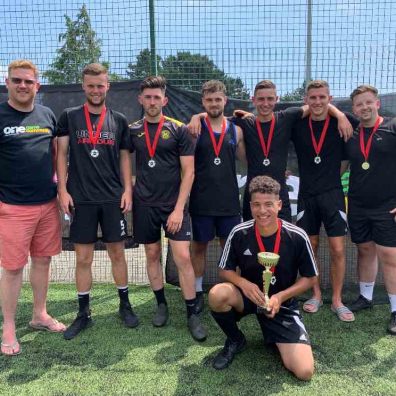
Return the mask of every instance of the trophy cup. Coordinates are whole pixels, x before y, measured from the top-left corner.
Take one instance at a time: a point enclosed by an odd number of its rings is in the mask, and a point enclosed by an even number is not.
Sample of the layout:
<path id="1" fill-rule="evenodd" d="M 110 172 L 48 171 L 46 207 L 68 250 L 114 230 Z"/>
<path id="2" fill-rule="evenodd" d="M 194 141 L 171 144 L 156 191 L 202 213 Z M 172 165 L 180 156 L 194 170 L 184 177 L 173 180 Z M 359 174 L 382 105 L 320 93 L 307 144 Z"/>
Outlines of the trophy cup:
<path id="1" fill-rule="evenodd" d="M 265 297 L 265 305 L 262 307 L 258 307 L 258 313 L 264 313 L 268 312 L 269 295 L 268 297 L 270 285 L 272 281 L 273 275 L 271 268 L 277 265 L 280 257 L 278 254 L 271 252 L 259 252 L 257 255 L 258 259 L 258 263 L 264 267 L 263 276 L 263 290 Z"/>

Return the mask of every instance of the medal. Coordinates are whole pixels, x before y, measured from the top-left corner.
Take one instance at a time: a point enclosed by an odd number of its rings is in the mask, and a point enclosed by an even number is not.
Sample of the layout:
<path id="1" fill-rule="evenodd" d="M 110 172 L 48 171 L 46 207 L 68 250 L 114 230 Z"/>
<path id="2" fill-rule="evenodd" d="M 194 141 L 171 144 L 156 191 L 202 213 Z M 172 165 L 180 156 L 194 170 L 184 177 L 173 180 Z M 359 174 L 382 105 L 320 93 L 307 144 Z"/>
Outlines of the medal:
<path id="1" fill-rule="evenodd" d="M 256 125 L 257 131 L 262 149 L 265 158 L 262 165 L 266 166 L 270 166 L 270 162 L 269 158 L 268 158 L 274 132 L 275 124 L 275 118 L 273 113 L 272 116 L 269 133 L 267 143 L 266 143 L 264 138 L 263 133 L 259 119 L 256 116 Z"/>
<path id="2" fill-rule="evenodd" d="M 90 152 L 91 157 L 96 158 L 99 156 L 99 151 L 95 149 L 92 149 Z"/>
<path id="3" fill-rule="evenodd" d="M 366 162 L 363 162 L 361 166 L 363 170 L 368 170 L 370 166 L 369 162 L 365 161 Z"/>
<path id="4" fill-rule="evenodd" d="M 151 145 L 148 127 L 148 124 L 146 120 L 144 120 L 144 130 L 146 145 L 149 153 L 150 159 L 148 162 L 148 166 L 153 169 L 156 165 L 156 161 L 153 158 L 155 154 L 157 145 L 158 143 L 160 134 L 165 121 L 165 116 L 161 115 L 154 137 L 153 144 Z"/>
<path id="5" fill-rule="evenodd" d="M 330 116 L 328 114 L 327 116 L 323 128 L 320 134 L 319 142 L 316 141 L 315 135 L 313 129 L 312 122 L 312 118 L 313 117 L 309 116 L 309 126 L 311 134 L 311 139 L 314 149 L 316 156 L 314 159 L 314 163 L 317 165 L 321 163 L 321 159 L 320 155 L 319 155 L 322 149 L 325 138 L 327 133 L 330 120 Z"/>
<path id="6" fill-rule="evenodd" d="M 104 105 L 103 107 L 100 114 L 98 125 L 97 125 L 95 133 L 94 133 L 89 113 L 88 107 L 89 106 L 85 103 L 83 107 L 84 108 L 84 112 L 86 124 L 88 130 L 89 138 L 90 143 L 93 145 L 93 149 L 90 151 L 90 155 L 92 158 L 96 158 L 99 156 L 99 152 L 95 147 L 100 136 L 106 113 L 106 108 Z"/>
<path id="7" fill-rule="evenodd" d="M 214 164 L 218 166 L 219 165 L 221 164 L 221 160 L 219 156 L 224 139 L 225 135 L 226 128 L 227 122 L 226 124 L 226 120 L 223 116 L 221 131 L 220 137 L 218 143 L 216 143 L 216 141 L 214 133 L 208 117 L 206 117 L 205 120 L 209 133 L 213 148 L 216 156 L 214 160 Z"/>
<path id="8" fill-rule="evenodd" d="M 365 147 L 364 140 L 364 131 L 363 126 L 360 126 L 359 136 L 360 142 L 360 149 L 363 155 L 365 161 L 361 164 L 362 169 L 366 171 L 370 168 L 370 163 L 369 165 L 368 159 L 371 148 L 372 140 L 374 135 L 377 131 L 381 122 L 381 117 L 377 117 L 375 124 L 372 131 L 369 136 L 366 146 Z"/>

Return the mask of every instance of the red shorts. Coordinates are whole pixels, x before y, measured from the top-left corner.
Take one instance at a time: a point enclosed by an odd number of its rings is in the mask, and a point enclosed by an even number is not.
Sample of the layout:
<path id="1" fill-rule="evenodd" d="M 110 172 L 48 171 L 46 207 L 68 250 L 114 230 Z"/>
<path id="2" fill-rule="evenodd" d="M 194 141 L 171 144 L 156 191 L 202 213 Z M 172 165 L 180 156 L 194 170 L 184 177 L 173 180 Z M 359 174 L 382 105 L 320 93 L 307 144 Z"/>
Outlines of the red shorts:
<path id="1" fill-rule="evenodd" d="M 0 202 L 0 262 L 2 267 L 9 270 L 16 270 L 21 268 L 27 263 L 29 254 L 34 257 L 44 257 L 53 256 L 61 252 L 61 234 L 60 215 L 57 200 L 55 199 L 47 203 L 35 205 L 13 205 Z"/>

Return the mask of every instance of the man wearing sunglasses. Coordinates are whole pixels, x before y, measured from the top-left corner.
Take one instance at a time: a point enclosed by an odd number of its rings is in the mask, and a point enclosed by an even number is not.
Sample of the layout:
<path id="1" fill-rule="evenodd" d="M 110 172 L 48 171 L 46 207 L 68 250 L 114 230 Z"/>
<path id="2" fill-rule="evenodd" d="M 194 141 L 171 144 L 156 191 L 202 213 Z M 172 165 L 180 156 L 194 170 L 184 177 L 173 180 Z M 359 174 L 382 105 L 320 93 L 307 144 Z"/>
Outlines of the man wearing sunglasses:
<path id="1" fill-rule="evenodd" d="M 53 135 L 56 123 L 55 116 L 49 108 L 33 103 L 40 85 L 38 79 L 38 70 L 32 62 L 25 60 L 16 60 L 9 65 L 6 81 L 8 92 L 8 101 L 0 104 L 0 261 L 3 268 L 0 284 L 0 293 L 3 318 L 3 328 L 1 344 L 1 353 L 10 356 L 20 354 L 21 347 L 16 337 L 15 317 L 17 304 L 22 282 L 23 268 L 27 264 L 29 253 L 31 258 L 30 280 L 33 291 L 33 316 L 29 326 L 34 329 L 55 332 L 63 332 L 66 327 L 47 314 L 46 303 L 51 256 L 61 252 L 61 232 L 54 172 Z"/>

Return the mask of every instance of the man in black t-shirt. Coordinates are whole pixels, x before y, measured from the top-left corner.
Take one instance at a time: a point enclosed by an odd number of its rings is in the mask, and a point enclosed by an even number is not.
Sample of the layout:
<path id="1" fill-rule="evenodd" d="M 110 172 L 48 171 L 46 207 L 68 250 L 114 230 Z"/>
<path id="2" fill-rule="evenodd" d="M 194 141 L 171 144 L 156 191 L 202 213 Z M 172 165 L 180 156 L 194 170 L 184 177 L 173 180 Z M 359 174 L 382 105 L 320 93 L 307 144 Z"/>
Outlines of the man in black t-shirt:
<path id="1" fill-rule="evenodd" d="M 121 114 L 105 107 L 105 100 L 109 87 L 107 68 L 99 64 L 90 64 L 84 68 L 82 85 L 86 98 L 86 103 L 82 106 L 66 109 L 60 116 L 57 127 L 58 145 L 58 154 L 57 169 L 59 181 L 58 190 L 61 207 L 65 214 L 71 218 L 70 239 L 74 243 L 76 254 L 76 281 L 78 296 L 79 310 L 76 318 L 64 333 L 64 339 L 72 339 L 92 323 L 89 305 L 89 296 L 92 285 L 92 274 L 91 270 L 99 223 L 102 231 L 102 239 L 105 243 L 112 265 L 112 271 L 120 299 L 119 313 L 125 325 L 131 328 L 136 327 L 139 322 L 131 307 L 128 295 L 128 284 L 127 267 L 124 250 L 124 240 L 127 230 L 124 214 L 131 210 L 132 189 L 129 134 L 126 118 Z"/>
<path id="2" fill-rule="evenodd" d="M 207 115 L 206 119 L 201 119 L 202 127 L 202 132 L 197 138 L 194 158 L 195 166 L 195 176 L 189 200 L 189 209 L 191 216 L 193 234 L 192 251 L 192 259 L 196 280 L 196 288 L 199 313 L 203 308 L 203 291 L 202 284 L 205 267 L 206 254 L 209 241 L 213 240 L 217 235 L 222 249 L 232 228 L 241 222 L 239 191 L 236 175 L 236 154 L 240 158 L 245 159 L 243 140 L 241 129 L 228 121 L 224 116 L 224 108 L 227 100 L 225 87 L 223 83 L 214 79 L 203 84 L 202 91 L 202 103 Z"/>
<path id="3" fill-rule="evenodd" d="M 302 229 L 278 218 L 282 203 L 279 199 L 280 184 L 268 176 L 259 176 L 252 179 L 250 186 L 251 207 L 253 219 L 234 227 L 227 240 L 219 263 L 220 275 L 226 282 L 214 286 L 209 293 L 209 303 L 214 318 L 227 337 L 224 347 L 212 362 L 215 369 L 225 369 L 232 361 L 235 355 L 246 347 L 246 338 L 238 328 L 237 321 L 249 314 L 256 314 L 266 342 L 277 346 L 284 365 L 299 379 L 308 380 L 312 377 L 314 369 L 313 357 L 309 339 L 298 310 L 298 304 L 295 297 L 312 287 L 317 272 L 314 256 L 308 236 Z M 259 264 L 257 254 L 263 251 L 277 253 L 280 257 L 277 265 L 271 268 L 272 276 L 267 299 L 263 292 L 263 273 L 264 267 Z"/>
<path id="4" fill-rule="evenodd" d="M 395 179 L 396 171 L 396 118 L 381 117 L 378 113 L 380 106 L 377 88 L 367 85 L 362 85 L 355 89 L 351 95 L 353 112 L 360 120 L 360 126 L 356 128 L 346 147 L 347 157 L 350 162 L 350 177 L 348 219 L 352 241 L 358 245 L 358 269 L 360 285 L 360 296 L 349 307 L 353 312 L 372 307 L 372 301 L 373 289 L 378 267 L 378 258 L 382 264 L 385 285 L 389 296 L 391 311 L 391 318 L 387 329 L 390 334 L 396 335 L 396 187 Z"/>
<path id="5" fill-rule="evenodd" d="M 206 340 L 206 333 L 197 314 L 194 280 L 194 272 L 190 257 L 190 224 L 186 204 L 194 178 L 194 144 L 185 126 L 163 115 L 162 108 L 167 104 L 165 79 L 160 76 L 150 76 L 141 83 L 139 100 L 144 110 L 144 118 L 130 125 L 130 132 L 132 151 L 136 151 L 136 182 L 134 190 L 133 211 L 134 238 L 136 242 L 144 244 L 145 248 L 149 281 L 157 301 L 157 309 L 152 322 L 155 327 L 165 326 L 168 319 L 168 309 L 164 291 L 163 273 L 161 263 L 161 228 L 163 227 L 171 248 L 174 260 L 178 270 L 180 283 L 186 304 L 188 327 L 194 339 L 201 341 Z"/>
<path id="6" fill-rule="evenodd" d="M 344 143 L 338 133 L 337 119 L 329 115 L 329 106 L 331 99 L 328 83 L 322 80 L 313 80 L 306 87 L 305 103 L 309 106 L 310 113 L 309 117 L 299 120 L 293 128 L 292 136 L 298 160 L 300 182 L 299 186 L 297 218 L 297 225 L 304 229 L 309 236 L 316 258 L 318 257 L 320 227 L 323 222 L 328 238 L 331 262 L 330 270 L 332 287 L 333 291 L 331 308 L 342 321 L 354 321 L 354 315 L 342 302 L 342 290 L 345 272 L 345 237 L 347 230 L 347 222 L 344 195 L 342 189 L 340 174 Z M 317 312 L 322 302 L 319 278 L 313 288 L 313 296 L 303 304 L 304 311 L 311 313 Z M 350 116 L 350 121 L 356 125 L 356 120 Z"/>
<path id="7" fill-rule="evenodd" d="M 33 294 L 33 316 L 29 326 L 34 329 L 55 332 L 64 332 L 65 326 L 50 316 L 46 309 L 46 303 L 51 257 L 61 252 L 61 231 L 58 206 L 56 198 L 56 184 L 54 176 L 54 135 L 56 120 L 52 111 L 48 108 L 34 103 L 35 97 L 40 86 L 38 79 L 38 70 L 34 64 L 27 60 L 17 60 L 10 63 L 6 80 L 8 95 L 8 101 L 0 104 L 0 260 L 2 271 L 0 286 L 1 307 L 3 316 L 1 347 L 1 353 L 8 356 L 16 355 L 21 352 L 21 347 L 16 337 L 15 317 L 18 299 L 22 284 L 23 270 L 28 261 L 29 253 L 31 257 L 30 278 Z"/>

